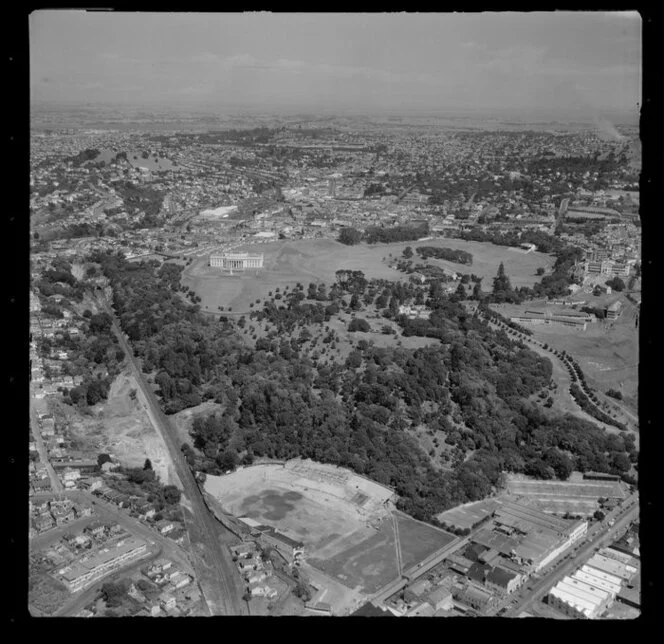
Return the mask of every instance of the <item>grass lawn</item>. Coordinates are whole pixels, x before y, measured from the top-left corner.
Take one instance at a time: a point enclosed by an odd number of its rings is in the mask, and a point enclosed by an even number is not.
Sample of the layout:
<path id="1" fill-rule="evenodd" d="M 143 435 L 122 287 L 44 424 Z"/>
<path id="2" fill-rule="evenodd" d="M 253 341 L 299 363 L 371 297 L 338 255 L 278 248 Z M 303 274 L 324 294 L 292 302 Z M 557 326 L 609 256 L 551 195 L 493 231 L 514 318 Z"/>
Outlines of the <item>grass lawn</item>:
<path id="1" fill-rule="evenodd" d="M 438 260 L 426 260 L 430 264 L 443 266 L 462 273 L 475 274 L 484 278 L 484 288 L 490 288 L 492 278 L 496 275 L 499 265 L 502 261 L 513 286 L 530 285 L 541 279 L 534 274 L 538 267 L 550 268 L 554 261 L 552 256 L 535 252 L 530 253 L 491 244 L 452 239 L 437 239 L 421 242 L 347 246 L 330 239 L 311 239 L 305 240 L 246 244 L 236 248 L 235 252 L 264 253 L 264 269 L 259 272 L 230 275 L 208 266 L 207 257 L 200 258 L 184 270 L 182 282 L 195 290 L 202 299 L 202 310 L 217 312 L 220 305 L 235 312 L 249 311 L 249 304 L 257 299 L 265 299 L 269 291 L 299 282 L 306 286 L 311 282 L 334 283 L 336 271 L 342 269 L 363 271 L 368 279 L 372 278 L 394 280 L 406 279 L 406 275 L 388 266 L 390 257 L 400 257 L 405 246 L 427 245 L 465 250 L 473 254 L 473 264 L 469 266 Z M 421 261 L 414 256 L 414 263 Z"/>
<path id="2" fill-rule="evenodd" d="M 601 321 L 588 326 L 586 332 L 558 325 L 538 325 L 532 327 L 533 337 L 559 350 L 565 350 L 577 360 L 586 375 L 590 386 L 602 393 L 611 388 L 623 392 L 624 406 L 633 413 L 637 413 L 638 365 L 639 358 L 638 331 L 634 323 L 634 306 L 627 304 L 621 317 L 614 321 Z"/>
<path id="3" fill-rule="evenodd" d="M 527 326 L 533 333 L 533 338 L 560 351 L 564 350 L 576 359 L 584 372 L 590 386 L 597 391 L 599 398 L 613 407 L 621 408 L 631 422 L 637 422 L 638 404 L 638 329 L 635 325 L 636 307 L 621 295 L 620 300 L 623 304 L 623 313 L 616 321 L 602 320 L 588 324 L 586 331 L 556 324 L 543 324 Z M 519 305 L 493 305 L 494 309 L 506 317 L 523 314 L 526 310 L 542 310 L 547 309 L 563 312 L 565 307 L 549 305 L 544 302 L 532 302 Z M 586 306 L 603 308 L 608 302 L 616 301 L 616 297 L 595 297 L 583 293 L 574 299 L 586 301 Z M 603 395 L 609 388 L 622 392 L 623 402 L 618 402 Z M 556 372 L 557 381 L 566 379 Z M 558 371 L 554 361 L 554 372 Z M 550 354 L 542 353 L 553 359 Z M 530 347 L 539 352 L 537 347 Z"/>
<path id="4" fill-rule="evenodd" d="M 503 262 L 506 273 L 514 287 L 525 286 L 531 286 L 542 279 L 536 275 L 537 268 L 543 267 L 548 274 L 556 259 L 551 255 L 537 252 L 526 253 L 519 249 L 514 249 L 485 242 L 474 242 L 457 239 L 438 238 L 427 241 L 381 245 L 385 250 L 385 254 L 391 253 L 393 257 L 401 257 L 404 247 L 409 246 L 415 251 L 417 247 L 422 246 L 442 247 L 469 252 L 473 257 L 473 263 L 469 265 L 431 258 L 423 260 L 415 252 L 412 258 L 413 264 L 423 263 L 444 268 L 462 274 L 474 274 L 483 278 L 483 290 L 489 291 L 492 286 L 492 279 L 496 276 L 500 263 Z"/>
<path id="5" fill-rule="evenodd" d="M 401 548 L 402 564 L 405 569 L 423 560 L 430 555 L 452 542 L 456 537 L 451 534 L 424 524 L 401 514 L 397 514 L 397 519 Z"/>
<path id="6" fill-rule="evenodd" d="M 351 588 L 361 586 L 365 594 L 371 594 L 375 592 L 398 576 L 394 533 L 391 520 L 384 520 L 379 530 L 369 538 L 362 541 L 326 560 L 311 559 L 310 564 Z"/>

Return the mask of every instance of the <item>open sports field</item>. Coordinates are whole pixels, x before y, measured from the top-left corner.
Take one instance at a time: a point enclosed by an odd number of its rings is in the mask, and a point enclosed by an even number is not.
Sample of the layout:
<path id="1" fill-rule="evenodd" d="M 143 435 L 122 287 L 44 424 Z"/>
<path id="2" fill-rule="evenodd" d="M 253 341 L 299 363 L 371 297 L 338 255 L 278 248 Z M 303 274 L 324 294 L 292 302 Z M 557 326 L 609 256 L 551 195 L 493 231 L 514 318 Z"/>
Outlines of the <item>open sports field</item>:
<path id="1" fill-rule="evenodd" d="M 311 239 L 306 240 L 253 243 L 234 247 L 233 252 L 264 253 L 264 268 L 258 272 L 230 275 L 208 266 L 208 257 L 203 257 L 191 264 L 183 273 L 182 283 L 192 288 L 202 299 L 202 309 L 217 313 L 219 306 L 231 307 L 233 313 L 248 312 L 250 303 L 258 299 L 264 300 L 270 291 L 300 282 L 305 285 L 320 281 L 330 284 L 334 281 L 336 271 L 342 269 L 363 271 L 367 277 L 394 280 L 405 279 L 406 275 L 388 267 L 389 254 L 398 258 L 406 246 L 428 245 L 466 250 L 473 255 L 473 266 L 468 266 L 432 259 L 426 262 L 464 273 L 474 274 L 484 277 L 484 288 L 490 289 L 492 279 L 496 274 L 501 261 L 514 286 L 531 285 L 540 278 L 534 276 L 538 266 L 547 269 L 554 263 L 551 256 L 536 252 L 526 253 L 521 250 L 491 244 L 451 239 L 438 239 L 407 243 L 346 246 L 330 239 Z M 416 264 L 420 259 L 414 256 L 413 260 Z"/>
<path id="2" fill-rule="evenodd" d="M 278 287 L 283 291 L 285 286 L 293 287 L 298 282 L 307 285 L 312 282 L 323 282 L 330 284 L 335 281 L 335 272 L 343 268 L 363 271 L 368 278 L 401 279 L 404 275 L 382 263 L 382 256 L 369 247 L 349 247 L 329 239 L 305 240 L 247 244 L 233 248 L 233 252 L 264 253 L 264 267 L 261 271 L 230 275 L 208 266 L 208 258 L 204 257 L 190 265 L 183 274 L 182 283 L 194 289 L 202 299 L 202 309 L 216 312 L 219 306 L 231 307 L 233 312 L 246 312 L 250 309 L 249 305 L 257 299 L 263 300 L 268 297 L 268 293 Z"/>
<path id="3" fill-rule="evenodd" d="M 522 249 L 496 245 L 485 242 L 476 242 L 447 238 L 438 238 L 430 240 L 406 243 L 385 245 L 387 252 L 399 256 L 407 245 L 415 250 L 419 246 L 442 247 L 469 252 L 473 257 L 473 262 L 470 266 L 454 262 L 430 258 L 423 260 L 415 253 L 412 259 L 414 264 L 423 263 L 441 267 L 462 274 L 474 274 L 483 278 L 483 290 L 488 291 L 492 289 L 492 280 L 496 276 L 500 263 L 504 264 L 506 273 L 513 287 L 530 286 L 542 279 L 536 275 L 537 268 L 542 267 L 548 274 L 556 259 L 551 255 L 538 252 L 527 252 Z"/>
<path id="4" fill-rule="evenodd" d="M 540 481 L 526 479 L 520 476 L 509 476 L 507 483 L 507 492 L 527 502 L 542 511 L 560 515 L 568 512 L 574 515 L 591 515 L 600 507 L 598 499 L 602 497 L 616 499 L 623 499 L 626 495 L 623 486 L 618 482 L 607 482 L 586 480 L 574 481 Z"/>
<path id="5" fill-rule="evenodd" d="M 451 543 L 456 537 L 450 533 L 416 520 L 396 511 L 403 569 L 405 570 L 425 559 L 435 552 Z"/>
<path id="6" fill-rule="evenodd" d="M 263 464 L 251 466 L 225 476 L 207 476 L 205 490 L 217 499 L 225 512 L 241 517 L 248 517 L 274 527 L 285 534 L 304 543 L 306 560 L 311 565 L 347 587 L 370 595 L 398 577 L 397 551 L 393 520 L 390 511 L 393 494 L 391 490 L 342 468 L 296 459 L 283 464 Z M 455 537 L 443 531 L 414 520 L 400 513 L 396 513 L 403 566 L 411 566 L 449 543 Z"/>
<path id="7" fill-rule="evenodd" d="M 579 498 L 592 498 L 596 499 L 601 497 L 625 499 L 626 494 L 620 482 L 610 482 L 586 480 L 577 482 L 529 480 L 518 478 L 508 477 L 507 489 L 510 493 L 525 496 L 539 496 L 564 498 L 568 497 Z"/>
<path id="8" fill-rule="evenodd" d="M 333 556 L 326 559 L 315 557 L 309 558 L 309 563 L 350 588 L 361 588 L 363 593 L 369 595 L 376 592 L 399 576 L 395 543 L 395 538 L 392 521 L 387 517 L 381 524 L 379 529 L 360 542 L 353 544 Z"/>

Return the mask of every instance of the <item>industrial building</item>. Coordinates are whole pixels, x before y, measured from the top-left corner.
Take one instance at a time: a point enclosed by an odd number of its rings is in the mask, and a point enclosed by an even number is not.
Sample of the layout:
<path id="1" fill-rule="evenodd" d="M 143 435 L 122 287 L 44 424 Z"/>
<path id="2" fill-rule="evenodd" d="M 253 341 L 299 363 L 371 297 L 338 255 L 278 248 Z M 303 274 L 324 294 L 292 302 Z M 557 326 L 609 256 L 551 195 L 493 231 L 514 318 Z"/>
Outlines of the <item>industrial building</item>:
<path id="1" fill-rule="evenodd" d="M 483 610 L 495 604 L 496 600 L 493 594 L 489 591 L 473 583 L 470 583 L 459 586 L 455 586 L 453 590 L 453 595 L 455 599 L 477 610 Z"/>
<path id="2" fill-rule="evenodd" d="M 631 556 L 609 548 L 605 548 L 596 554 L 570 576 L 566 577 L 549 591 L 548 604 L 565 614 L 572 617 L 592 619 L 598 617 L 620 596 L 624 595 L 624 589 L 637 572 L 637 568 L 633 566 L 634 560 Z"/>
<path id="3" fill-rule="evenodd" d="M 635 567 L 604 555 L 605 554 L 596 553 L 587 563 L 588 566 L 605 573 L 618 577 L 624 581 L 628 581 L 636 574 L 637 570 Z"/>
<path id="4" fill-rule="evenodd" d="M 548 310 L 528 310 L 522 315 L 510 317 L 510 321 L 522 324 L 558 324 L 586 330 L 587 324 L 595 322 L 595 316 L 591 314 L 582 313 L 574 311 L 564 311 L 556 312 Z"/>
<path id="5" fill-rule="evenodd" d="M 589 584 L 595 586 L 612 594 L 614 598 L 620 592 L 622 579 L 590 567 L 584 564 L 581 568 L 574 573 L 572 577 Z"/>
<path id="6" fill-rule="evenodd" d="M 499 529 L 510 534 L 521 534 L 520 538 L 514 549 L 514 554 L 517 559 L 532 566 L 534 572 L 539 571 L 587 533 L 588 521 L 580 520 L 572 522 L 553 517 L 545 513 L 526 506 L 514 503 L 505 503 L 496 510 L 495 521 Z"/>
<path id="7" fill-rule="evenodd" d="M 567 576 L 549 591 L 548 604 L 562 613 L 571 617 L 593 619 L 599 617 L 608 607 L 612 600 L 611 594 L 597 587 L 575 578 Z"/>
<path id="8" fill-rule="evenodd" d="M 491 565 L 524 576 L 542 569 L 555 559 L 587 532 L 587 522 L 583 520 L 569 521 L 557 518 L 530 507 L 515 503 L 503 503 L 495 511 L 493 519 L 494 527 L 481 530 L 472 538 L 473 543 L 481 545 L 486 551 L 495 551 L 495 556 L 488 552 L 481 555 L 486 562 L 490 561 Z M 509 582 L 509 586 L 519 585 L 520 581 Z"/>

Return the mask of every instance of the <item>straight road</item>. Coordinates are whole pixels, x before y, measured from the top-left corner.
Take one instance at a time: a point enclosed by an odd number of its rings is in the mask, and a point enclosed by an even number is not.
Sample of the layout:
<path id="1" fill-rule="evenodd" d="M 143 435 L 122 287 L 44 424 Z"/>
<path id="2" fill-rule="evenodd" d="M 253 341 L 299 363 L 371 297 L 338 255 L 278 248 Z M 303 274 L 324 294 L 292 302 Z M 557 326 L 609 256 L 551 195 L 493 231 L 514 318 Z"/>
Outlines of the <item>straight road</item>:
<path id="1" fill-rule="evenodd" d="M 402 572 L 402 577 L 391 582 L 385 586 L 368 599 L 376 604 L 382 602 L 406 586 L 412 584 L 420 577 L 426 574 L 434 567 L 446 558 L 467 544 L 470 537 L 465 537 L 456 539 L 428 557 L 423 561 Z"/>
<path id="2" fill-rule="evenodd" d="M 397 569 L 400 577 L 403 573 L 403 567 L 401 553 L 401 546 L 398 527 L 398 521 L 396 516 L 394 512 L 392 514 L 393 527 L 395 539 L 395 544 L 397 559 Z"/>
<path id="3" fill-rule="evenodd" d="M 56 492 L 61 492 L 64 488 L 57 475 L 48 458 L 48 453 L 40 432 L 40 427 L 38 418 L 34 403 L 34 399 L 31 399 L 30 412 L 32 431 L 41 461 L 45 466 L 48 473 L 52 489 Z M 33 393 L 31 385 L 31 394 Z"/>
<path id="4" fill-rule="evenodd" d="M 195 567 L 198 579 L 212 614 L 229 615 L 247 614 L 246 604 L 242 601 L 243 589 L 239 573 L 232 560 L 230 552 L 221 542 L 220 533 L 225 529 L 210 512 L 199 488 L 181 450 L 177 433 L 161 409 L 153 392 L 145 380 L 131 348 L 119 326 L 116 316 L 104 297 L 100 294 L 99 299 L 100 303 L 113 320 L 112 327 L 127 358 L 134 376 L 148 404 L 148 414 L 167 448 L 179 479 L 183 487 L 188 504 L 183 504 L 187 527 L 196 563 Z"/>

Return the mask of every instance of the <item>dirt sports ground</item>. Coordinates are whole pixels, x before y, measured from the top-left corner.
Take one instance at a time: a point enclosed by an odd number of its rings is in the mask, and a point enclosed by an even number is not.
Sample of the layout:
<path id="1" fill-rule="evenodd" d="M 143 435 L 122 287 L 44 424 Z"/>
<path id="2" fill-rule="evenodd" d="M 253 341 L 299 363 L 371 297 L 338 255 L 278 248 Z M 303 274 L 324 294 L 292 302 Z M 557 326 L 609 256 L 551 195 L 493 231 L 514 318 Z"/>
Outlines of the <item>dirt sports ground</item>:
<path id="1" fill-rule="evenodd" d="M 264 267 L 261 271 L 230 275 L 208 265 L 208 257 L 204 256 L 190 265 L 183 273 L 182 284 L 191 288 L 202 298 L 202 310 L 217 312 L 219 306 L 231 307 L 233 313 L 249 312 L 251 302 L 265 299 L 270 291 L 300 282 L 306 286 L 311 282 L 334 283 L 336 271 L 342 269 L 363 271 L 367 278 L 397 280 L 406 278 L 404 274 L 388 266 L 389 256 L 400 257 L 404 248 L 425 245 L 465 250 L 473 254 L 473 264 L 469 266 L 430 258 L 426 263 L 464 273 L 475 274 L 484 278 L 483 287 L 489 289 L 502 261 L 513 286 L 531 285 L 539 279 L 535 274 L 537 267 L 544 267 L 548 271 L 554 262 L 551 256 L 536 252 L 527 253 L 521 250 L 485 243 L 438 238 L 406 243 L 346 246 L 332 239 L 316 239 L 245 244 L 234 248 L 233 252 L 264 253 Z M 417 257 L 413 257 L 414 264 L 421 260 Z"/>
<path id="2" fill-rule="evenodd" d="M 391 490 L 342 468 L 296 459 L 283 464 L 264 464 L 248 467 L 225 476 L 207 476 L 205 490 L 215 497 L 226 512 L 239 517 L 248 517 L 274 527 L 288 536 L 304 543 L 306 561 L 312 566 L 348 588 L 370 595 L 398 577 L 397 555 L 394 522 L 398 524 L 402 563 L 404 567 L 411 566 L 452 541 L 453 535 L 422 523 L 393 510 Z"/>

